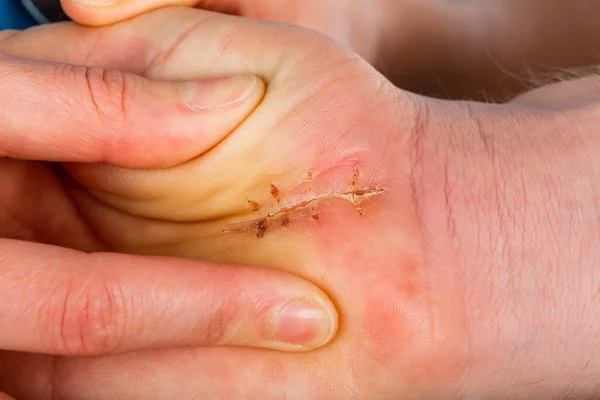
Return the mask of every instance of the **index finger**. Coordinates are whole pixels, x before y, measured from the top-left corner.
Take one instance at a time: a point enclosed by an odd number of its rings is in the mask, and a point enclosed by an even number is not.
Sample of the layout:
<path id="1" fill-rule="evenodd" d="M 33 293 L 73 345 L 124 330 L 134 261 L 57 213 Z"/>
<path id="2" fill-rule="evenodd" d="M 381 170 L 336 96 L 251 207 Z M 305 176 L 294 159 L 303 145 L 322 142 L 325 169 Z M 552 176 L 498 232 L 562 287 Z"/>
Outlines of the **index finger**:
<path id="1" fill-rule="evenodd" d="M 187 346 L 205 346 L 230 345 L 286 350 L 307 350 L 320 347 L 330 341 L 337 327 L 337 314 L 333 305 L 322 291 L 299 277 L 274 270 L 240 266 L 224 266 L 188 260 L 103 253 L 87 254 L 52 246 L 0 239 L 0 349 L 41 354 L 73 356 L 99 356 L 141 350 Z"/>

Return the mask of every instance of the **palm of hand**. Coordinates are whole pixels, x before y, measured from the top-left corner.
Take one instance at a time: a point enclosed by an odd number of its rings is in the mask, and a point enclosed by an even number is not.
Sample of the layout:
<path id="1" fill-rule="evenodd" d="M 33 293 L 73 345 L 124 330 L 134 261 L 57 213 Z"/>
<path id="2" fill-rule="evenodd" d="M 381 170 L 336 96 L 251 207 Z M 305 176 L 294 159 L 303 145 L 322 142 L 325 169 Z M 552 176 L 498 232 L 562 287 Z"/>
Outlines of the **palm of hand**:
<path id="1" fill-rule="evenodd" d="M 161 399 L 166 398 L 275 398 L 421 398 L 436 394 L 429 382 L 454 382 L 460 377 L 465 316 L 453 270 L 428 263 L 425 241 L 411 187 L 415 124 L 418 112 L 416 99 L 403 97 L 360 59 L 309 33 L 246 21 L 186 10 L 163 10 L 105 30 L 95 47 L 93 63 L 128 69 L 161 79 L 183 79 L 213 74 L 256 73 L 268 81 L 268 94 L 255 113 L 219 145 L 203 156 L 167 170 L 128 170 L 103 166 L 66 165 L 75 181 L 65 181 L 79 210 L 95 234 L 109 249 L 134 253 L 181 256 L 221 262 L 264 265 L 296 273 L 322 287 L 338 305 L 341 320 L 337 339 L 329 346 L 313 353 L 291 354 L 245 349 L 187 349 L 122 356 L 104 360 L 68 360 L 59 364 L 59 386 L 75 398 L 102 399 L 109 397 Z M 135 59 L 122 60 L 120 50 L 135 43 Z M 109 378 L 110 385 L 99 384 Z"/>

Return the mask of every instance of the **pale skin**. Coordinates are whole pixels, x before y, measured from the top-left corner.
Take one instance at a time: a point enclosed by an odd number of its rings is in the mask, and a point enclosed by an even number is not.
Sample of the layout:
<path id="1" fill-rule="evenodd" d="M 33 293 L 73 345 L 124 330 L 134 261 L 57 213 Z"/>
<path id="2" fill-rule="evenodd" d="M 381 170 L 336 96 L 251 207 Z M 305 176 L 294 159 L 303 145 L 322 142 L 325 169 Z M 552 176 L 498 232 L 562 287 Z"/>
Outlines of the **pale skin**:
<path id="1" fill-rule="evenodd" d="M 333 37 L 366 59 L 398 86 L 409 91 L 437 97 L 494 101 L 504 101 L 539 84 L 538 79 L 554 75 L 563 68 L 581 67 L 600 62 L 598 51 L 600 44 L 600 3 L 595 0 L 252 0 L 136 0 L 106 2 L 92 1 L 90 6 L 83 0 L 62 0 L 63 6 L 77 21 L 90 25 L 102 25 L 133 16 L 141 12 L 167 5 L 193 6 L 255 18 L 270 20 L 306 27 Z"/>
<path id="2" fill-rule="evenodd" d="M 102 165 L 65 164 L 72 196 L 89 228 L 111 249 L 127 253 L 176 256 L 218 262 L 267 266 L 287 271 L 313 282 L 332 298 L 339 311 L 340 324 L 335 340 L 320 351 L 293 354 L 236 348 L 178 349 L 132 354 L 105 359 L 57 359 L 53 364 L 53 392 L 70 399 L 143 398 L 279 399 L 284 398 L 412 399 L 481 398 L 554 399 L 595 397 L 600 365 L 596 348 L 600 327 L 596 320 L 598 224 L 596 199 L 598 94 L 596 77 L 539 89 L 505 105 L 439 101 L 400 91 L 355 54 L 311 32 L 193 10 L 165 9 L 111 27 L 93 30 L 67 25 L 35 29 L 4 41 L 5 50 L 18 56 L 125 70 L 159 79 L 195 79 L 206 76 L 256 73 L 268 88 L 259 107 L 224 140 L 203 155 L 168 168 L 143 170 Z M 48 384 L 31 384 L 50 372 L 42 356 L 22 359 L 0 386 L 19 400 L 50 398 Z M 68 51 L 51 43 L 74 43 Z"/>

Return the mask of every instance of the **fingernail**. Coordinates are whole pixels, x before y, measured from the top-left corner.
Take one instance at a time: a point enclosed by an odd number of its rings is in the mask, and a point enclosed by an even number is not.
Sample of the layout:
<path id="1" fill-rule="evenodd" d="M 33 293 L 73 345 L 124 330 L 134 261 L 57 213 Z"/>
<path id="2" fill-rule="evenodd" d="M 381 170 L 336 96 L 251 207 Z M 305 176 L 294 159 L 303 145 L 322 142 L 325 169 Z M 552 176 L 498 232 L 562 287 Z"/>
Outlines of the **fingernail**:
<path id="1" fill-rule="evenodd" d="M 275 320 L 274 329 L 274 340 L 277 342 L 310 348 L 315 348 L 324 345 L 330 341 L 334 333 L 337 320 L 337 315 L 333 315 L 326 309 L 323 306 L 309 300 L 294 300 L 281 308 Z"/>
<path id="2" fill-rule="evenodd" d="M 216 78 L 195 82 L 190 82 L 183 84 L 182 91 L 182 98 L 187 107 L 193 110 L 205 111 L 232 106 L 245 100 L 252 92 L 257 85 L 258 81 L 257 77 L 253 75 L 242 75 L 233 77 Z"/>

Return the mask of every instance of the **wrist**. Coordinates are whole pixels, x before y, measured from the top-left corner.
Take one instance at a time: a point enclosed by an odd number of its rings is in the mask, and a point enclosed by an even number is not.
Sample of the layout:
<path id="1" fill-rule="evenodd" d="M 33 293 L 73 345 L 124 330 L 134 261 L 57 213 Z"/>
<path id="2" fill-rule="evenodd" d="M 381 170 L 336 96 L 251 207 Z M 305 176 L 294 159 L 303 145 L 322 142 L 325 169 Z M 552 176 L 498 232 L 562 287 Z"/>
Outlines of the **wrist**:
<path id="1" fill-rule="evenodd" d="M 600 354 L 594 350 L 600 337 L 595 282 L 600 281 L 595 262 L 600 244 L 597 217 L 599 211 L 595 194 L 600 192 L 592 177 L 600 175 L 600 166 L 593 156 L 600 151 L 594 132 L 593 112 L 586 110 L 567 111 L 560 115 L 537 111 L 471 103 L 444 103 L 429 122 L 427 132 L 421 140 L 415 165 L 416 187 L 415 197 L 423 214 L 423 222 L 430 233 L 432 253 L 443 255 L 460 273 L 470 329 L 466 345 L 468 350 L 464 388 L 468 398 L 483 398 L 495 395 L 518 398 L 553 398 L 568 386 L 579 397 L 596 393 L 592 383 L 600 376 Z"/>

